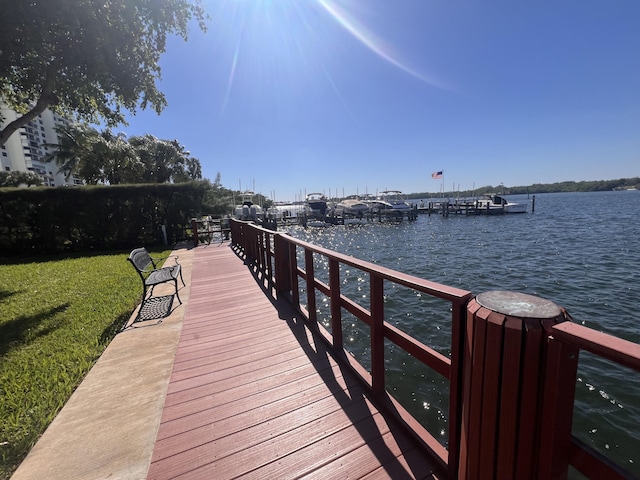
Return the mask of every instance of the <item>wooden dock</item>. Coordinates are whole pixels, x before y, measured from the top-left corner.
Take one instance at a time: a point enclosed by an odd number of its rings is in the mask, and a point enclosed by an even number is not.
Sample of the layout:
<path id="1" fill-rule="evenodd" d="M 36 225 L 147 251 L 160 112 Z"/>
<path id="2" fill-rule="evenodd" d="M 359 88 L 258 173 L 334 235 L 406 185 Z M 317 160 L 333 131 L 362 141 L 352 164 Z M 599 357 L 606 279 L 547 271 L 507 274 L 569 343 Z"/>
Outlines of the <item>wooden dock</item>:
<path id="1" fill-rule="evenodd" d="M 571 435 L 579 352 L 583 350 L 614 363 L 640 372 L 640 345 L 574 323 L 566 310 L 546 299 L 517 292 L 493 291 L 474 296 L 469 292 L 402 273 L 244 222 L 231 221 L 233 245 L 245 255 L 252 268 L 270 278 L 278 294 L 285 298 L 308 323 L 314 326 L 368 388 L 368 392 L 412 432 L 450 479 L 567 479 L 570 465 L 589 479 L 636 479 L 626 469 Z M 385 385 L 385 353 L 389 342 L 449 380 L 448 441 L 446 448 L 407 411 L 404 406 L 390 395 Z M 444 356 L 385 321 L 384 304 L 385 284 L 396 284 L 451 303 L 451 355 Z M 370 327 L 371 362 L 368 369 L 343 349 L 343 309 Z M 368 303 L 363 306 L 341 292 L 341 271 L 354 269 L 369 278 Z M 319 293 L 330 300 L 330 333 L 318 321 L 316 307 Z M 329 278 L 318 278 L 315 273 L 317 261 L 329 266 Z"/>
<path id="2" fill-rule="evenodd" d="M 418 213 L 430 215 L 433 214 L 439 214 L 443 216 L 456 215 L 497 215 L 506 213 L 503 208 L 491 208 L 479 206 L 478 202 L 469 200 L 455 200 L 453 201 L 442 201 L 430 202 L 425 206 L 418 207 Z"/>
<path id="3" fill-rule="evenodd" d="M 442 478 L 428 454 L 396 420 L 376 408 L 359 381 L 348 367 L 336 361 L 327 345 L 310 329 L 296 310 L 287 301 L 275 299 L 265 280 L 243 263 L 243 259 L 226 244 L 197 247 L 194 252 L 191 291 L 149 472 L 148 479 L 305 478 Z"/>

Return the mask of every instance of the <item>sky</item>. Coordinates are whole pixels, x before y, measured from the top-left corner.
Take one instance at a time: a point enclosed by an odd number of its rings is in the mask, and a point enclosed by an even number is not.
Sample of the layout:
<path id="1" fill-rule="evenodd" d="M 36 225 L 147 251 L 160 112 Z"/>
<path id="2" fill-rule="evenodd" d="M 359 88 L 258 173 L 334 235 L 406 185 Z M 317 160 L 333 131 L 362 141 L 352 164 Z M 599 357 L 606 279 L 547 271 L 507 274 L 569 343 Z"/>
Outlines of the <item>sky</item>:
<path id="1" fill-rule="evenodd" d="M 314 191 L 336 196 L 399 190 L 406 193 L 466 190 L 488 185 L 518 186 L 566 181 L 603 180 L 640 176 L 640 3 L 634 0 L 535 2 L 420 0 L 202 0 L 209 18 L 206 34 L 193 25 L 188 41 L 171 37 L 161 58 L 162 78 L 158 83 L 169 104 L 159 116 L 152 109 L 127 116 L 129 125 L 118 128 L 129 136 L 149 133 L 163 139 L 178 139 L 201 163 L 204 177 L 213 181 L 218 173 L 225 188 L 255 191 L 277 201 L 297 200 Z M 443 180 L 431 178 L 436 171 L 443 171 Z"/>

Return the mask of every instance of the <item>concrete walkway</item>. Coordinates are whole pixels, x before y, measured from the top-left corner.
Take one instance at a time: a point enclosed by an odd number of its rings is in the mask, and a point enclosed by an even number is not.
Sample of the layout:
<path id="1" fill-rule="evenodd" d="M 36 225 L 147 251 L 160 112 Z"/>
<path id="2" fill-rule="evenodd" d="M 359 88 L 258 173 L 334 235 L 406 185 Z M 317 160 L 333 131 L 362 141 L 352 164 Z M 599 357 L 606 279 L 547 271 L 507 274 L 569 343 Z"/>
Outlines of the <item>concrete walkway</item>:
<path id="1" fill-rule="evenodd" d="M 159 324 L 154 321 L 136 323 L 117 335 L 14 474 L 12 480 L 46 479 L 50 480 L 145 479 L 148 471 L 159 425 L 190 290 L 193 253 L 189 244 L 177 247 L 173 253 L 178 255 L 186 285 L 178 290 L 183 303 L 174 302 L 172 313 Z M 173 285 L 159 285 L 153 295 L 172 294 Z M 225 245 L 201 248 L 230 248 Z M 135 318 L 135 311 L 129 323 Z"/>

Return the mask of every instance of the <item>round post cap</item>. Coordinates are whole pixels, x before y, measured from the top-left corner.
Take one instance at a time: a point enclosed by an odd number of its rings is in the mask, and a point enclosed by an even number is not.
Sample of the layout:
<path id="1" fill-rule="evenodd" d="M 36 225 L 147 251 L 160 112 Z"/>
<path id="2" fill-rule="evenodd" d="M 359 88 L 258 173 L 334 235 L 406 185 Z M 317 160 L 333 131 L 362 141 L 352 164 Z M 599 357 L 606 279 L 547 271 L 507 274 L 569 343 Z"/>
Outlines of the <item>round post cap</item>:
<path id="1" fill-rule="evenodd" d="M 506 291 L 491 291 L 477 295 L 476 298 L 477 303 L 486 308 L 501 314 L 522 318 L 532 318 L 541 319 L 558 317 L 561 313 L 561 308 L 552 301 L 536 296 L 521 293 Z"/>

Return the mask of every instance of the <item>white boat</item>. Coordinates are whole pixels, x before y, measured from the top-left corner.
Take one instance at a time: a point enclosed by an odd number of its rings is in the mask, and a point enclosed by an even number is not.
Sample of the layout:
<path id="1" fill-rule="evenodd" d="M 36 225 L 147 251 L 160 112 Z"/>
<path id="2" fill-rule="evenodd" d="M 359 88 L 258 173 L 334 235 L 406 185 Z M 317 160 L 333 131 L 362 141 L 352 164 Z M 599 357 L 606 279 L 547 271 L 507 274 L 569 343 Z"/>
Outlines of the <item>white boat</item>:
<path id="1" fill-rule="evenodd" d="M 392 190 L 390 191 L 386 191 L 380 192 L 380 196 L 377 198 L 369 201 L 370 208 L 372 213 L 379 213 L 385 215 L 402 215 L 410 211 L 412 207 L 405 201 L 401 197 L 401 192 L 396 190 Z"/>
<path id="2" fill-rule="evenodd" d="M 259 221 L 263 218 L 263 210 L 261 206 L 253 203 L 253 198 L 254 192 L 248 191 L 242 192 L 242 204 L 236 206 L 234 211 L 234 215 L 236 219 L 244 220 Z"/>
<path id="3" fill-rule="evenodd" d="M 371 206 L 363 201 L 362 201 L 357 198 L 346 198 L 336 204 L 336 210 L 338 214 L 344 217 L 353 217 L 362 218 L 364 214 L 369 212 Z"/>
<path id="4" fill-rule="evenodd" d="M 267 212 L 268 215 L 272 215 L 278 220 L 294 219 L 300 216 L 303 210 L 303 206 L 301 204 L 287 203 L 276 203 L 269 208 Z"/>
<path id="5" fill-rule="evenodd" d="M 321 193 L 309 193 L 306 197 L 302 213 L 299 217 L 300 224 L 305 227 L 324 227 L 332 225 L 327 221 L 327 217 L 330 212 L 326 197 Z"/>
<path id="6" fill-rule="evenodd" d="M 527 209 L 527 203 L 511 202 L 501 195 L 493 194 L 485 194 L 482 199 L 477 200 L 476 204 L 478 209 L 484 209 L 491 213 L 499 214 L 502 213 L 526 213 Z"/>
<path id="7" fill-rule="evenodd" d="M 326 197 L 321 193 L 309 193 L 306 197 L 304 212 L 307 218 L 324 219 L 328 211 L 328 207 Z"/>

